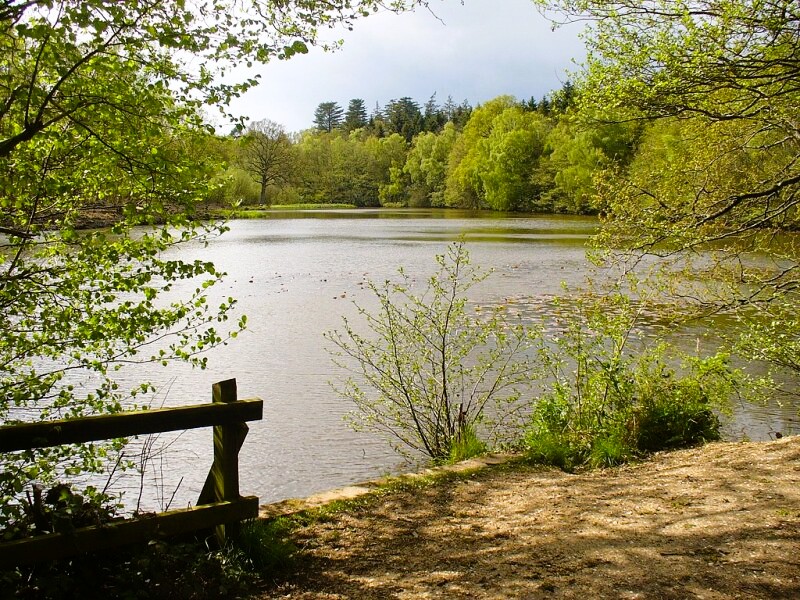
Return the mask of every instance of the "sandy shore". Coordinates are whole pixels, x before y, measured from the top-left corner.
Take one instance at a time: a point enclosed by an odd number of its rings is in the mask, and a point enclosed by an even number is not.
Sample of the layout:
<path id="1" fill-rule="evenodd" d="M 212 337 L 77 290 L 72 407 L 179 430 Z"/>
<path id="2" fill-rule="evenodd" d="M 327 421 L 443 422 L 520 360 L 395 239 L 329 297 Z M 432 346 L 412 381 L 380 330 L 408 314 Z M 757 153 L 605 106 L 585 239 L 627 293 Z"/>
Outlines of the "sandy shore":
<path id="1" fill-rule="evenodd" d="M 297 531 L 296 542 L 303 549 L 295 568 L 263 593 L 260 598 L 321 599 L 358 598 L 629 598 L 685 599 L 690 598 L 800 598 L 800 436 L 766 443 L 717 443 L 694 449 L 659 454 L 645 462 L 616 469 L 572 475 L 558 471 L 519 467 L 490 467 L 459 481 L 393 493 Z"/>

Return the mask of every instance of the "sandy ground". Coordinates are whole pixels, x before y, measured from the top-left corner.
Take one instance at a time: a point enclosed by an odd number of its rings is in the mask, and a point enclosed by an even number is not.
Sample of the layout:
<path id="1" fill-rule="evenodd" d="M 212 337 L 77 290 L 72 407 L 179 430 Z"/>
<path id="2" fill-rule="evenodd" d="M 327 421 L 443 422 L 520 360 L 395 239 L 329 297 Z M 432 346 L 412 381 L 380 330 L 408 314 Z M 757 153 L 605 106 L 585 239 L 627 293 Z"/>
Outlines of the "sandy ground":
<path id="1" fill-rule="evenodd" d="M 682 599 L 693 598 L 800 598 L 800 436 L 767 443 L 716 443 L 700 448 L 660 454 L 643 463 L 616 469 L 572 475 L 556 471 L 519 467 L 487 468 L 467 479 L 410 491 L 396 492 L 298 531 L 295 539 L 303 550 L 295 568 L 259 598 L 321 599 L 368 598 L 626 598 Z"/>

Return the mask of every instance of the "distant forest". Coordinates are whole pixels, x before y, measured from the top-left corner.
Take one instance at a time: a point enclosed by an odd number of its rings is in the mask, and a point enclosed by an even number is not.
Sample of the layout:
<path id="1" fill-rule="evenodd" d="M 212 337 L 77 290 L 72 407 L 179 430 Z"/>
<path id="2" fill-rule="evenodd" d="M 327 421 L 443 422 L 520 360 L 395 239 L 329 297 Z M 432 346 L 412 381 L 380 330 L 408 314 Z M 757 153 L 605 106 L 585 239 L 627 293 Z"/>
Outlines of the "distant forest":
<path id="1" fill-rule="evenodd" d="M 633 157 L 643 129 L 635 124 L 577 121 L 575 106 L 578 95 L 570 82 L 539 100 L 500 96 L 474 108 L 466 101 L 457 104 L 449 97 L 441 105 L 434 95 L 423 104 L 405 96 L 368 110 L 364 99 L 351 99 L 346 108 L 334 101 L 321 101 L 313 115 L 314 127 L 299 134 L 289 134 L 282 125 L 266 119 L 252 122 L 247 129 L 217 140 L 217 151 L 229 167 L 219 178 L 223 182 L 215 198 L 219 203 L 250 204 L 344 203 L 362 207 L 445 207 L 586 214 L 603 210 L 594 200 L 595 172 L 613 166 L 625 167 Z"/>

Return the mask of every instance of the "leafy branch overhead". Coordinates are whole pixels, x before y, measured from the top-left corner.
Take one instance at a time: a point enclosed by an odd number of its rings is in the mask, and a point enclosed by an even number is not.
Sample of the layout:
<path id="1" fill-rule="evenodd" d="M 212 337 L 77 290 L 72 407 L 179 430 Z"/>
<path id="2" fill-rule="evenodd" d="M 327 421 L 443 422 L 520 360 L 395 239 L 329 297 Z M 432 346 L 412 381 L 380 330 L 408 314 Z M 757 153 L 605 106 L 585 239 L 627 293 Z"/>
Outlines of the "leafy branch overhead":
<path id="1" fill-rule="evenodd" d="M 233 338 L 246 322 L 234 313 L 235 302 L 214 288 L 223 276 L 210 262 L 174 260 L 168 250 L 177 243 L 201 243 L 225 230 L 224 225 L 194 221 L 221 186 L 202 110 L 211 105 L 226 114 L 228 102 L 258 82 L 254 77 L 231 82 L 231 66 L 292 57 L 317 42 L 320 29 L 349 23 L 378 9 L 401 11 L 426 2 L 361 0 L 275 2 L 222 0 L 174 1 L 11 1 L 0 5 L 0 217 L 0 423 L 118 411 L 152 388 L 148 381 L 123 390 L 114 373 L 127 362 L 183 360 L 202 368 L 206 363 L 204 352 Z M 89 445 L 6 455 L 0 458 L 0 529 L 13 525 L 28 506 L 23 487 L 34 480 L 47 486 L 64 476 L 96 471 L 123 445 L 115 441 L 108 446 Z M 110 229 L 85 229 L 110 222 Z"/>
<path id="2" fill-rule="evenodd" d="M 126 113 L 125 89 L 113 75 L 120 64 L 146 75 L 146 86 L 168 90 L 176 101 L 192 110 L 206 103 L 224 110 L 228 102 L 258 83 L 254 77 L 231 83 L 221 82 L 233 65 L 263 63 L 307 52 L 309 46 L 317 42 L 319 30 L 353 22 L 378 10 L 402 11 L 428 3 L 424 0 L 370 0 L 319 2 L 277 2 L 218 0 L 199 0 L 195 2 L 78 2 L 73 0 L 60 2 L 4 2 L 0 15 L 4 36 L 3 49 L 11 69 L 4 74 L 1 118 L 21 108 L 25 118 L 14 119 L 16 128 L 4 131 L 0 144 L 0 157 L 47 128 L 65 120 L 91 123 L 90 110 L 114 109 Z M 79 84 L 91 80 L 95 84 L 88 89 Z"/>
<path id="3" fill-rule="evenodd" d="M 797 373 L 800 326 L 795 307 L 800 279 L 800 171 L 800 121 L 796 118 L 800 95 L 800 4 L 793 0 L 754 2 L 746 0 L 654 0 L 650 1 L 538 0 L 537 4 L 559 21 L 591 21 L 585 33 L 588 55 L 578 83 L 580 117 L 587 123 L 639 123 L 643 129 L 632 159 L 625 168 L 608 169 L 596 175 L 596 201 L 607 217 L 597 245 L 603 257 L 622 261 L 629 270 L 648 264 L 659 266 L 658 286 L 702 312 L 732 312 L 743 326 L 735 347 L 751 358 L 765 359 Z M 660 260 L 641 260 L 648 255 Z"/>

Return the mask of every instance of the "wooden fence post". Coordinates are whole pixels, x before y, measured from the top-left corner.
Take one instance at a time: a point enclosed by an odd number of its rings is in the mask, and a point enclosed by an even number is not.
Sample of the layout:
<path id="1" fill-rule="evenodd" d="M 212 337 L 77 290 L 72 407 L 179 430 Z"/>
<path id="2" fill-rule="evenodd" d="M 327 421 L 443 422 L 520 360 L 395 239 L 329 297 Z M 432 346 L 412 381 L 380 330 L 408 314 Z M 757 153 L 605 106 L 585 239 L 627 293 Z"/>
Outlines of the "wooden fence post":
<path id="1" fill-rule="evenodd" d="M 213 502 L 240 500 L 239 489 L 238 454 L 248 430 L 247 424 L 242 423 L 231 425 L 219 425 L 213 427 L 214 454 L 214 460 L 210 476 L 213 483 Z M 235 378 L 212 384 L 212 403 L 232 403 L 237 401 L 237 390 Z M 227 537 L 235 537 L 238 533 L 238 523 L 216 526 L 215 531 L 218 543 L 222 547 Z"/>

